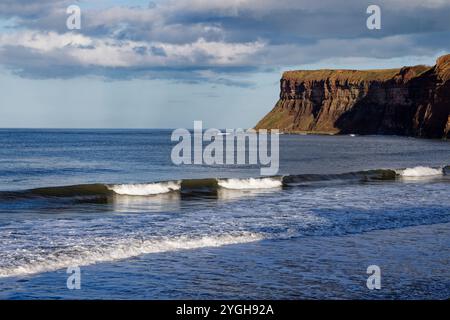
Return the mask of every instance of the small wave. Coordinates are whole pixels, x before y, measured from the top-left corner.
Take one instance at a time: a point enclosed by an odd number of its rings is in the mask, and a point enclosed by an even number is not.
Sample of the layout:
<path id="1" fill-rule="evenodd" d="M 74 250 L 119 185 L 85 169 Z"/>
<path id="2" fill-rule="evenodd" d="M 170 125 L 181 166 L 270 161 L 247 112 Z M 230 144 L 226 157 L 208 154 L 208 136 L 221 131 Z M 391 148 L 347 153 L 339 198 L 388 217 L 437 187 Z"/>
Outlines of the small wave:
<path id="1" fill-rule="evenodd" d="M 218 247 L 227 245 L 254 242 L 264 239 L 262 235 L 253 233 L 243 232 L 239 234 L 228 234 L 213 236 L 194 237 L 182 236 L 169 238 L 127 241 L 123 241 L 111 247 L 110 245 L 104 246 L 99 245 L 95 248 L 85 248 L 74 252 L 70 252 L 65 253 L 59 252 L 45 256 L 38 257 L 34 257 L 31 263 L 20 265 L 0 268 L 0 278 L 5 277 L 21 276 L 53 271 L 75 266 L 83 266 L 106 262 L 126 259 L 146 254 L 196 249 L 210 247 Z"/>
<path id="2" fill-rule="evenodd" d="M 113 191 L 117 194 L 121 195 L 142 196 L 154 195 L 166 193 L 174 191 L 180 190 L 181 186 L 180 181 L 167 181 L 169 182 L 164 182 L 144 184 L 121 184 L 108 186 L 108 189 Z"/>
<path id="3" fill-rule="evenodd" d="M 275 176 L 270 178 L 258 178 L 236 179 L 218 179 L 218 185 L 223 188 L 228 189 L 238 190 L 253 189 L 265 189 L 280 188 L 282 185 L 282 180 L 279 176 L 277 179 Z"/>
<path id="4" fill-rule="evenodd" d="M 386 169 L 377 169 L 379 170 L 374 170 L 351 172 L 346 173 L 330 174 L 309 174 L 291 175 L 283 177 L 283 183 L 289 186 L 301 185 L 315 183 L 323 183 L 328 184 L 334 182 L 343 182 L 347 183 L 349 182 L 384 181 L 395 180 L 397 175 L 394 170 Z"/>
<path id="5" fill-rule="evenodd" d="M 444 172 L 442 168 L 437 169 L 437 168 L 418 166 L 419 167 L 407 168 L 402 170 L 398 170 L 396 171 L 400 176 L 405 177 L 426 177 L 441 176 L 445 173 Z"/>

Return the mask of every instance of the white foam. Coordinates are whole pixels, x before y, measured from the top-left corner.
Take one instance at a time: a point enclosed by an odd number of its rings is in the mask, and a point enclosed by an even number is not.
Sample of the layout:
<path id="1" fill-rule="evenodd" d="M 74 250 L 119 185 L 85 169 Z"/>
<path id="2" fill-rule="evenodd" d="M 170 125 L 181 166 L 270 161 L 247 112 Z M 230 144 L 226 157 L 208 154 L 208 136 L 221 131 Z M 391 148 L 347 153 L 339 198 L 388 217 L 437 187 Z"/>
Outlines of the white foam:
<path id="1" fill-rule="evenodd" d="M 179 190 L 181 187 L 181 183 L 178 181 L 170 181 L 166 182 L 155 183 L 145 184 L 124 184 L 114 185 L 108 186 L 109 189 L 120 195 L 143 196 L 160 194 L 167 193 L 173 191 Z"/>
<path id="2" fill-rule="evenodd" d="M 281 178 L 250 178 L 246 179 L 218 179 L 218 185 L 223 188 L 230 189 L 244 190 L 245 189 L 263 189 L 278 188 L 282 186 Z"/>
<path id="3" fill-rule="evenodd" d="M 443 170 L 429 167 L 418 166 L 418 167 L 403 169 L 405 170 L 398 170 L 397 172 L 400 176 L 405 177 L 423 177 L 442 176 L 443 174 Z"/>
<path id="4" fill-rule="evenodd" d="M 74 252 L 57 252 L 43 256 L 33 258 L 33 262 L 22 265 L 4 267 L 0 269 L 0 278 L 5 277 L 20 276 L 48 272 L 75 266 L 84 266 L 99 263 L 125 259 L 134 257 L 145 254 L 158 253 L 172 251 L 187 250 L 208 247 L 218 247 L 227 245 L 252 242 L 262 240 L 262 235 L 244 232 L 236 235 L 229 234 L 214 236 L 193 237 L 181 236 L 173 238 L 152 239 L 144 240 L 127 240 L 121 241 L 114 246 L 108 245 L 101 245 L 101 239 L 98 240 L 99 245 L 93 248 L 80 248 Z"/>

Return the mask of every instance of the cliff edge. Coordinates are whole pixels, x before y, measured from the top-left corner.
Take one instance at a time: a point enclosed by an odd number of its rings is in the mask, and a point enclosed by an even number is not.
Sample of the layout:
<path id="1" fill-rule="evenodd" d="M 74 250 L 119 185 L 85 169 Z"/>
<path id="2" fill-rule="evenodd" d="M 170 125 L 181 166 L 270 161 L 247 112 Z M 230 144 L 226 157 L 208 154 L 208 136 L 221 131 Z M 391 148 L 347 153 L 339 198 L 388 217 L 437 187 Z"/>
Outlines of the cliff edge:
<path id="1" fill-rule="evenodd" d="M 280 98 L 273 109 L 256 125 L 255 129 L 277 129 L 288 133 L 355 134 L 390 134 L 432 138 L 450 138 L 450 54 L 439 58 L 434 67 L 422 66 L 404 67 L 400 69 L 362 70 L 333 70 L 289 71 L 283 74 L 280 84 L 281 89 Z"/>

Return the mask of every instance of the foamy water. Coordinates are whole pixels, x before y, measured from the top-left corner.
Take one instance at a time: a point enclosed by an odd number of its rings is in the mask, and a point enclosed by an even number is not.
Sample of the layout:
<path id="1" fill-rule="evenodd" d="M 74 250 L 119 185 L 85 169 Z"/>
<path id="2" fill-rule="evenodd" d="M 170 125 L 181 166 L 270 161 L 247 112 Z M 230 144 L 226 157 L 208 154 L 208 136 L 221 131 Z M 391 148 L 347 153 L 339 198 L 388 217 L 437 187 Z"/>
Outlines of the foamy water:
<path id="1" fill-rule="evenodd" d="M 172 238 L 137 240 L 124 240 L 118 241 L 113 245 L 102 246 L 102 239 L 94 240 L 91 241 L 98 244 L 92 247 L 82 248 L 76 247 L 77 251 L 66 250 L 63 252 L 54 252 L 44 255 L 35 254 L 31 260 L 27 263 L 4 267 L 0 267 L 0 277 L 8 277 L 33 274 L 52 271 L 69 267 L 70 266 L 82 266 L 130 258 L 145 254 L 194 249 L 209 247 L 216 247 L 233 244 L 253 242 L 263 239 L 262 235 L 250 233 L 242 233 L 240 234 L 224 234 L 224 235 L 196 237 L 183 236 Z"/>
<path id="2" fill-rule="evenodd" d="M 262 178 L 258 179 L 254 178 L 250 178 L 246 179 L 220 179 L 218 182 L 219 186 L 228 189 L 242 190 L 249 189 L 260 189 L 281 188 L 282 184 L 281 178 Z"/>
<path id="3" fill-rule="evenodd" d="M 143 184 L 120 184 L 116 185 L 108 186 L 109 189 L 120 195 L 143 196 L 161 194 L 179 190 L 181 186 L 180 182 L 170 181 L 166 182 Z"/>
<path id="4" fill-rule="evenodd" d="M 398 174 L 399 174 L 403 177 L 425 177 L 442 176 L 443 174 L 443 170 L 441 167 L 440 169 L 428 167 L 420 166 L 416 166 L 418 167 L 409 168 L 402 170 L 398 170 Z"/>

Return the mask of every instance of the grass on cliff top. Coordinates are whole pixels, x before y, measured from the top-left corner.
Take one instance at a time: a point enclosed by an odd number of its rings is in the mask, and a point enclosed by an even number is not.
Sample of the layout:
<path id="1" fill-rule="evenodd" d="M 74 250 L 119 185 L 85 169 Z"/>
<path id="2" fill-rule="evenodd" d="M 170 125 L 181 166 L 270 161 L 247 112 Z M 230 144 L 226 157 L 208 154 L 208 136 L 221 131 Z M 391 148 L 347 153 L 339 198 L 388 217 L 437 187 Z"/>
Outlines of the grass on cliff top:
<path id="1" fill-rule="evenodd" d="M 401 70 L 400 68 L 393 69 L 383 69 L 361 70 L 330 69 L 314 70 L 303 70 L 287 71 L 283 73 L 283 79 L 300 79 L 303 81 L 318 81 L 328 79 L 333 80 L 352 81 L 356 82 L 363 81 L 385 81 L 391 79 L 395 76 L 398 75 Z M 421 66 L 410 67 L 415 74 L 417 76 L 431 68 L 427 66 L 419 65 Z"/>

